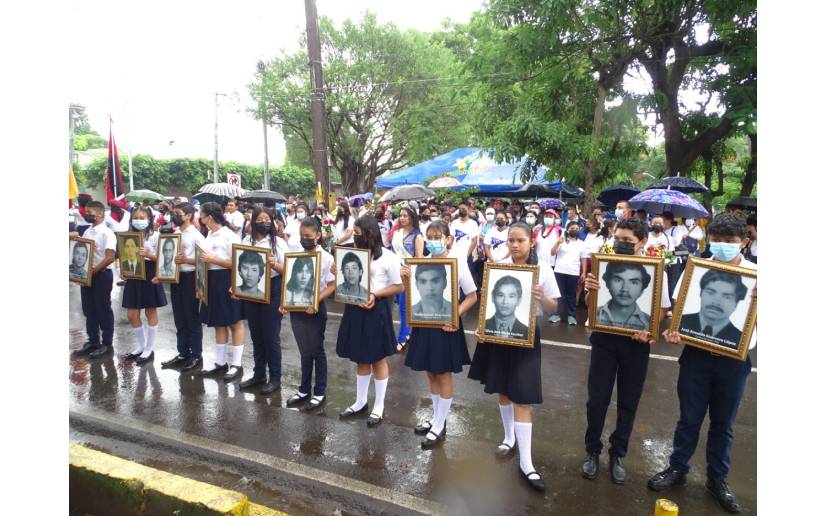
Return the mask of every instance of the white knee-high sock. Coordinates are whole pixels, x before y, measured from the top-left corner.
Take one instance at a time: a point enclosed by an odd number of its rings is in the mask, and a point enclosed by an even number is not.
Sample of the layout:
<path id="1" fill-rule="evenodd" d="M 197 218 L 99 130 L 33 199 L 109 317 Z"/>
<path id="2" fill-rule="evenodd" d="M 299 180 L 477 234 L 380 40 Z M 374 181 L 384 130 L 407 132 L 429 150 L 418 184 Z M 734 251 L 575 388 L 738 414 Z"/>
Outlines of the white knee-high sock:
<path id="1" fill-rule="evenodd" d="M 227 361 L 226 358 L 226 343 L 216 343 L 215 350 L 216 348 L 216 356 L 215 361 L 216 365 L 221 366 L 225 365 Z"/>
<path id="2" fill-rule="evenodd" d="M 384 401 L 388 382 L 388 378 L 382 380 L 374 379 L 375 389 L 375 401 L 371 412 L 377 415 L 383 416 L 384 408 Z"/>
<path id="3" fill-rule="evenodd" d="M 152 326 L 147 325 L 146 332 L 146 344 L 142 353 L 140 357 L 147 358 L 152 353 L 154 346 L 158 325 Z"/>
<path id="4" fill-rule="evenodd" d="M 511 447 L 515 444 L 514 423 L 514 408 L 512 403 L 507 405 L 499 405 L 500 411 L 504 432 L 503 444 L 504 443 Z"/>
<path id="5" fill-rule="evenodd" d="M 535 471 L 532 461 L 531 454 L 531 445 L 532 423 L 520 422 L 515 422 L 515 433 L 518 444 L 520 469 L 525 473 L 530 473 Z"/>
<path id="6" fill-rule="evenodd" d="M 132 330 L 135 336 L 138 347 L 131 353 L 135 354 L 142 354 L 146 346 L 146 338 L 143 326 L 133 327 Z"/>
<path id="7" fill-rule="evenodd" d="M 235 367 L 242 367 L 242 359 L 244 344 L 237 346 L 232 345 L 232 356 L 231 365 Z"/>
<path id="8" fill-rule="evenodd" d="M 452 398 L 444 398 L 439 396 L 438 409 L 436 416 L 432 425 L 431 431 L 437 435 L 441 433 L 446 423 L 446 419 L 453 400 Z"/>
<path id="9" fill-rule="evenodd" d="M 441 398 L 439 394 L 432 394 L 431 392 L 432 405 L 432 409 L 433 411 L 432 416 L 430 419 L 431 424 L 436 418 L 439 402 Z"/>
<path id="10" fill-rule="evenodd" d="M 372 377 L 372 373 L 365 375 L 356 375 L 356 402 L 350 408 L 355 411 L 362 409 L 367 404 L 369 384 Z"/>

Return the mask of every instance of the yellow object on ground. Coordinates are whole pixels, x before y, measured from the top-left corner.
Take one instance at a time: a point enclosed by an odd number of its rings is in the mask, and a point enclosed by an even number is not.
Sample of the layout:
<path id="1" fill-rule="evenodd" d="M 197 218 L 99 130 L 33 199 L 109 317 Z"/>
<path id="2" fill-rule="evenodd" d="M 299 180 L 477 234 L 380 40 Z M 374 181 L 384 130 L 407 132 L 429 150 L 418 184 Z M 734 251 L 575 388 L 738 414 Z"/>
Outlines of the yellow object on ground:
<path id="1" fill-rule="evenodd" d="M 657 499 L 655 509 L 654 516 L 678 516 L 679 510 L 678 505 L 671 501 L 666 499 Z"/>

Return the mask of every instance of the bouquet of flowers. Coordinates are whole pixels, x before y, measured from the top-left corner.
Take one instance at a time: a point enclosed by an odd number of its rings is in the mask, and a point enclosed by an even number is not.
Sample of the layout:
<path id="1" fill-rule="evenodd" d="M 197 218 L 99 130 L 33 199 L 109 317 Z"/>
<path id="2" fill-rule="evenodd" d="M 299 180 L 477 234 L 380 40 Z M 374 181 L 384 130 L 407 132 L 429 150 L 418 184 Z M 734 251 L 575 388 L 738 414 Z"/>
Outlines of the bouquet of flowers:
<path id="1" fill-rule="evenodd" d="M 321 228 L 323 237 L 324 247 L 330 251 L 333 247 L 332 245 L 333 241 L 333 222 L 330 218 L 325 217 L 321 224 Z"/>
<path id="2" fill-rule="evenodd" d="M 615 254 L 615 252 L 613 248 L 610 244 L 606 243 L 602 246 L 602 247 L 600 251 L 601 253 L 608 254 Z"/>
<path id="3" fill-rule="evenodd" d="M 664 258 L 666 264 L 670 265 L 675 261 L 675 257 L 674 253 L 667 250 L 665 245 L 661 244 L 654 246 L 655 245 L 650 245 L 645 248 L 644 255 L 649 257 Z"/>

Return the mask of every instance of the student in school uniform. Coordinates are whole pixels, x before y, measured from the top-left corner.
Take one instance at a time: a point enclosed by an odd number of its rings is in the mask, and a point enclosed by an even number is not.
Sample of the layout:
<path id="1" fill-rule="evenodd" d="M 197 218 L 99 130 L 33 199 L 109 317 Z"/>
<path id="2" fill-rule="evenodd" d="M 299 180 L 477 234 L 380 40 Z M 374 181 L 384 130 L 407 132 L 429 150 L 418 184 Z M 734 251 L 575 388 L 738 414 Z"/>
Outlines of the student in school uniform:
<path id="1" fill-rule="evenodd" d="M 581 468 L 582 476 L 588 480 L 596 479 L 599 467 L 599 457 L 603 447 L 601 438 L 606 415 L 611 402 L 614 383 L 617 389 L 617 410 L 616 427 L 610 437 L 609 464 L 611 480 L 618 485 L 625 484 L 626 476 L 623 459 L 626 455 L 636 413 L 645 382 L 651 345 L 655 343 L 647 330 L 639 330 L 631 336 L 618 335 L 595 331 L 591 333 L 590 340 L 592 348 L 588 373 L 587 427 L 584 438 L 587 457 Z M 642 255 L 648 242 L 648 231 L 646 225 L 637 218 L 619 219 L 616 227 L 613 247 L 616 254 Z M 585 287 L 589 295 L 600 289 L 600 281 L 593 273 L 587 273 Z M 661 309 L 663 313 L 671 306 L 666 273 L 662 285 Z"/>
<path id="2" fill-rule="evenodd" d="M 504 431 L 504 440 L 497 448 L 496 455 L 503 458 L 511 455 L 517 443 L 519 450 L 519 471 L 532 489 L 543 491 L 545 487 L 543 478 L 533 467 L 531 453 L 532 419 L 532 405 L 542 403 L 541 358 L 540 327 L 538 319 L 535 325 L 534 346 L 530 348 L 484 343 L 477 329 L 478 343 L 474 353 L 468 377 L 479 381 L 487 394 L 497 394 Z M 533 296 L 545 313 L 555 311 L 561 295 L 552 269 L 545 263 L 538 263 L 536 255 L 531 253 L 531 248 L 534 243 L 530 226 L 523 222 L 515 222 L 509 227 L 508 244 L 511 257 L 502 263 L 539 265 L 539 281 L 532 291 Z"/>
<path id="3" fill-rule="evenodd" d="M 374 374 L 375 400 L 367 422 L 368 427 L 378 426 L 383 420 L 384 404 L 389 374 L 388 357 L 397 351 L 389 299 L 404 290 L 400 274 L 401 261 L 394 253 L 384 250 L 377 221 L 373 216 L 365 215 L 356 220 L 353 230 L 354 247 L 370 250 L 372 259 L 369 269 L 370 279 L 370 292 L 367 303 L 360 305 L 346 305 L 339 329 L 336 350 L 337 356 L 349 359 L 357 364 L 356 389 L 356 402 L 339 414 L 340 419 L 348 418 L 367 411 L 367 399 L 370 380 Z"/>
<path id="4" fill-rule="evenodd" d="M 398 227 L 391 236 L 391 243 L 392 249 L 401 261 L 407 258 L 419 258 L 423 256 L 424 244 L 424 239 L 420 230 L 418 217 L 414 209 L 404 206 L 399 209 Z M 408 345 L 410 330 L 406 322 L 406 302 L 405 293 L 402 292 L 395 297 L 399 307 L 400 326 L 396 349 L 400 352 Z"/>
<path id="5" fill-rule="evenodd" d="M 196 213 L 195 207 L 188 203 L 179 203 L 172 210 L 171 220 L 176 228 L 175 233 L 181 234 L 181 245 L 175 261 L 179 268 L 179 282 L 170 285 L 170 293 L 173 315 L 176 328 L 177 356 L 162 362 L 162 367 L 180 366 L 181 371 L 188 371 L 202 364 L 202 343 L 203 331 L 199 316 L 199 303 L 195 291 L 195 258 L 196 246 L 205 247 L 205 238 L 195 227 L 193 223 Z"/>
<path id="6" fill-rule="evenodd" d="M 85 207 L 84 219 L 90 224 L 84 232 L 83 237 L 95 241 L 91 286 L 80 286 L 82 310 L 86 320 L 87 341 L 82 348 L 73 352 L 73 356 L 96 358 L 111 351 L 114 329 L 114 318 L 111 306 L 111 292 L 113 284 L 112 266 L 115 260 L 116 236 L 105 224 L 105 207 L 100 201 L 89 201 Z M 74 240 L 80 238 L 79 232 L 72 232 L 69 237 Z"/>
<path id="7" fill-rule="evenodd" d="M 208 230 L 201 256 L 204 263 L 208 265 L 208 304 L 201 300 L 200 313 L 200 322 L 215 329 L 216 348 L 214 368 L 204 369 L 201 374 L 208 377 L 216 377 L 223 374 L 224 381 L 230 382 L 241 377 L 243 372 L 242 363 L 244 336 L 244 329 L 241 303 L 230 296 L 232 257 L 232 244 L 237 244 L 241 242 L 236 233 L 229 228 L 220 205 L 214 202 L 207 202 L 200 206 L 200 225 Z M 227 346 L 230 328 L 232 333 L 231 365 L 227 363 Z"/>
<path id="8" fill-rule="evenodd" d="M 322 237 L 320 223 L 314 218 L 306 218 L 300 224 L 300 243 L 304 251 L 317 251 L 321 255 L 319 304 L 317 312 L 312 306 L 304 312 L 290 311 L 290 322 L 301 357 L 301 382 L 297 392 L 286 401 L 287 408 L 306 403 L 301 410 L 310 411 L 319 407 L 326 401 L 327 362 L 324 346 L 324 340 L 327 318 L 325 302 L 335 291 L 334 258 L 318 244 Z M 313 391 L 312 382 L 313 368 L 315 373 L 315 386 Z M 281 308 L 281 314 L 287 313 Z"/>
<path id="9" fill-rule="evenodd" d="M 688 463 L 698 444 L 700 432 L 706 413 L 709 417 L 706 451 L 707 462 L 706 488 L 726 511 L 737 514 L 742 508 L 726 481 L 731 465 L 731 452 L 733 441 L 733 426 L 752 366 L 750 357 L 743 361 L 719 355 L 706 350 L 685 345 L 680 357 L 677 390 L 680 406 L 680 416 L 675 430 L 669 467 L 649 478 L 648 489 L 662 491 L 676 485 L 685 485 L 690 467 Z M 740 254 L 747 240 L 746 222 L 733 214 L 720 214 L 706 227 L 712 260 L 754 270 L 758 267 Z M 662 335 L 669 344 L 681 344 L 681 338 L 677 331 L 665 330 Z M 756 346 L 756 333 L 754 330 L 749 345 L 749 350 Z M 681 277 L 673 294 L 678 293 L 681 286 Z M 756 286 L 750 295 L 756 299 Z"/>
<path id="10" fill-rule="evenodd" d="M 476 287 L 466 261 L 461 257 L 457 260 L 458 268 L 458 284 L 465 297 L 458 307 L 459 323 L 457 327 L 448 322 L 440 328 L 427 328 L 417 327 L 412 329 L 409 347 L 405 361 L 405 365 L 416 371 L 425 371 L 428 377 L 433 405 L 433 413 L 430 420 L 418 424 L 415 428 L 415 434 L 426 436 L 421 443 L 422 448 L 429 449 L 443 443 L 446 435 L 446 421 L 453 398 L 453 374 L 462 372 L 463 366 L 470 364 L 461 316 L 471 309 L 477 300 Z M 440 220 L 433 220 L 428 227 L 426 245 L 431 258 L 447 258 L 452 244 L 452 238 L 448 225 Z M 402 276 L 410 277 L 410 268 L 405 265 L 401 272 Z"/>
<path id="11" fill-rule="evenodd" d="M 131 215 L 130 231 L 143 233 L 143 247 L 137 250 L 139 257 L 143 259 L 145 274 L 145 280 L 131 278 L 127 279 L 123 294 L 122 307 L 127 309 L 127 316 L 137 343 L 137 348 L 123 356 L 127 360 L 134 360 L 137 364 L 142 365 L 154 359 L 154 345 L 158 327 L 157 308 L 166 306 L 167 302 L 163 287 L 152 280 L 155 276 L 158 251 L 159 232 L 155 231 L 153 227 L 153 214 L 151 208 L 142 206 L 134 209 Z M 142 309 L 145 313 L 147 324 L 145 328 L 142 322 L 140 314 Z"/>
<path id="12" fill-rule="evenodd" d="M 270 302 L 266 304 L 244 300 L 242 302 L 243 313 L 249 326 L 253 348 L 254 367 L 252 377 L 241 382 L 239 386 L 242 390 L 261 385 L 259 392 L 265 396 L 279 390 L 281 385 L 281 353 L 280 332 L 283 314 L 279 311 L 280 303 L 284 256 L 289 251 L 285 240 L 277 236 L 276 217 L 272 209 L 256 207 L 251 214 L 251 235 L 244 240 L 243 244 L 268 249 L 272 252 L 269 258 L 270 269 Z M 267 382 L 267 368 L 270 376 Z"/>

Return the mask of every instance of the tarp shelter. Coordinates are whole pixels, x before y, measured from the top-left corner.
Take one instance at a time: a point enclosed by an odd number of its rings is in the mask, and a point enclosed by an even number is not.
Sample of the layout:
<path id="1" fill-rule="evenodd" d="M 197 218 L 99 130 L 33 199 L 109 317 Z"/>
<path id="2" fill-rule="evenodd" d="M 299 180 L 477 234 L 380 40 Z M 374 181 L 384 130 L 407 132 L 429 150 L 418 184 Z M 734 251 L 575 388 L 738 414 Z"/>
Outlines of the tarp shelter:
<path id="1" fill-rule="evenodd" d="M 429 160 L 378 178 L 376 182 L 376 187 L 389 189 L 406 184 L 421 184 L 427 179 L 435 176 L 448 175 L 453 175 L 460 181 L 468 166 L 474 160 L 480 158 L 483 149 L 476 147 L 458 148 Z"/>

